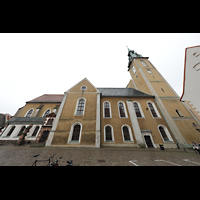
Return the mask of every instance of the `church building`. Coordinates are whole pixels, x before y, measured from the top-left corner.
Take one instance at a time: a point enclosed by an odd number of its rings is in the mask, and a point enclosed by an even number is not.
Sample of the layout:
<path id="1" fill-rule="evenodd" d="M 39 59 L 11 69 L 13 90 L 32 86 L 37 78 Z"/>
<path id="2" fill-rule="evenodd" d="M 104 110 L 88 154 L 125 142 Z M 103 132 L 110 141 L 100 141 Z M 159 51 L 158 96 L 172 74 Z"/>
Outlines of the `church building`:
<path id="1" fill-rule="evenodd" d="M 111 147 L 128 147 L 151 148 L 158 148 L 160 143 L 164 144 L 165 148 L 181 148 L 185 145 L 200 141 L 200 133 L 193 124 L 200 125 L 199 121 L 172 88 L 148 59 L 148 57 L 144 57 L 132 50 L 128 49 L 128 71 L 131 75 L 131 79 L 126 87 L 122 88 L 99 88 L 95 86 L 86 78 L 82 80 L 62 94 L 45 94 L 32 100 L 28 101 L 24 107 L 18 109 L 14 117 L 8 121 L 7 125 L 0 135 L 0 144 L 4 142 L 7 143 L 21 144 L 28 143 L 31 145 L 39 145 L 57 147 L 88 147 L 97 148 L 110 146 Z"/>

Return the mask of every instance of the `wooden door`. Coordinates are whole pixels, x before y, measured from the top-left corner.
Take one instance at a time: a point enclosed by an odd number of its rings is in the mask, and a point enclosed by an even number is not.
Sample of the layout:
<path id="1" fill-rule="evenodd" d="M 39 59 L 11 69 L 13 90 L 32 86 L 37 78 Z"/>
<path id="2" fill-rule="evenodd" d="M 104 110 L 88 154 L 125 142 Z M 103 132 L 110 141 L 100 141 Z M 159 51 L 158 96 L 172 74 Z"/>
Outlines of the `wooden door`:
<path id="1" fill-rule="evenodd" d="M 144 138 L 148 148 L 154 148 L 151 138 L 149 135 L 145 135 Z"/>

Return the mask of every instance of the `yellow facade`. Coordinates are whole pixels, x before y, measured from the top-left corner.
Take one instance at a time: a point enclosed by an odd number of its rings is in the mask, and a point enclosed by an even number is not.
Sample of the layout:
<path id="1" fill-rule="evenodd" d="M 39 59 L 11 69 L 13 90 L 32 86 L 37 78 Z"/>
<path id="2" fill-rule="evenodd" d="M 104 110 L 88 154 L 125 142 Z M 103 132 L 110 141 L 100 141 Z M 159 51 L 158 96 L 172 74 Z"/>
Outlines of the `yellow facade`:
<path id="1" fill-rule="evenodd" d="M 96 114 L 97 94 L 97 90 L 85 79 L 84 79 L 68 91 L 67 92 L 67 97 L 61 114 L 58 122 L 52 143 L 52 145 L 60 145 L 73 146 L 90 145 L 94 146 L 95 145 L 96 123 Z M 80 142 L 77 143 L 69 142 L 69 136 L 72 125 L 77 122 L 79 123 L 83 126 L 82 127 Z M 86 99 L 85 100 L 85 104 L 84 115 L 77 115 L 76 112 L 78 101 L 82 98 Z M 82 91 L 80 87 L 85 86 L 88 88 L 84 91 Z"/>
<path id="2" fill-rule="evenodd" d="M 33 117 L 35 113 L 37 108 L 38 107 L 42 104 L 44 105 L 40 110 L 37 115 L 37 117 L 43 117 L 44 114 L 46 110 L 50 109 L 51 111 L 51 113 L 56 105 L 60 105 L 60 103 L 27 103 L 21 110 L 18 115 L 14 117 L 25 117 L 26 113 L 31 109 L 33 108 L 34 110 L 32 115 Z"/>
<path id="3" fill-rule="evenodd" d="M 148 58 L 141 57 L 137 58 L 136 56 L 133 60 L 129 68 L 129 71 L 134 82 L 134 88 L 139 90 L 148 94 L 154 95 L 156 96 L 155 100 L 159 103 L 161 111 L 166 116 L 165 118 L 167 123 L 173 123 L 170 121 L 174 120 L 175 126 L 171 127 L 172 131 L 172 135 L 174 135 L 177 139 L 177 143 L 179 143 L 179 137 L 175 132 L 178 129 L 184 139 L 181 140 L 183 141 L 185 140 L 185 144 L 191 144 L 192 141 L 199 142 L 200 140 L 200 135 L 198 131 L 193 127 L 193 123 L 197 125 L 199 124 L 198 119 L 194 117 L 190 111 L 180 100 L 180 98 L 153 65 L 149 62 Z M 133 74 L 132 67 L 136 68 Z M 184 143 L 184 142 L 180 142 L 180 143 Z"/>
<path id="4" fill-rule="evenodd" d="M 128 115 L 127 118 L 121 118 L 119 117 L 118 102 L 122 101 L 124 102 L 126 106 L 126 110 L 128 110 L 126 102 L 127 98 L 127 97 L 105 97 L 101 98 L 101 109 L 102 107 L 101 114 L 101 145 L 104 146 L 127 146 L 132 147 L 130 146 L 136 147 L 137 145 L 136 139 L 135 137 L 134 130 L 133 130 L 130 118 L 130 114 L 127 112 Z M 153 141 L 158 148 L 159 144 L 160 143 L 164 143 L 164 142 L 158 129 L 158 125 L 163 125 L 169 130 L 170 134 L 171 134 L 170 130 L 164 119 L 157 106 L 156 105 L 157 109 L 161 116 L 161 118 L 153 118 L 151 113 L 148 107 L 147 102 L 150 101 L 155 103 L 154 98 L 141 98 L 137 97 L 139 98 L 128 98 L 133 102 L 139 102 L 140 105 L 143 113 L 144 114 L 144 118 L 137 118 L 141 131 L 148 131 L 152 134 Z M 105 142 L 104 126 L 109 125 L 113 126 L 114 136 L 114 143 L 109 143 Z M 131 127 L 131 131 L 133 135 L 133 142 L 124 142 L 123 139 L 122 127 L 123 125 L 127 125 Z M 105 102 L 110 102 L 111 107 L 112 117 L 110 118 L 105 118 L 103 115 L 103 103 Z M 175 142 L 175 138 L 171 135 L 173 139 Z"/>

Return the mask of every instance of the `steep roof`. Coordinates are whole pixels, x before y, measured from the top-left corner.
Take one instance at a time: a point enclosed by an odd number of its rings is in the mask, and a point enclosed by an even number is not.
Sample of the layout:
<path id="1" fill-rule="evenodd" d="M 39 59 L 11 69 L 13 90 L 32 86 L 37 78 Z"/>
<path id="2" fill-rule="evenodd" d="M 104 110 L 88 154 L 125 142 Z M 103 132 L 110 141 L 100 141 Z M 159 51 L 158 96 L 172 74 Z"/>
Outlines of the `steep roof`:
<path id="1" fill-rule="evenodd" d="M 52 102 L 61 103 L 62 100 L 64 95 L 62 94 L 45 94 L 43 95 L 42 95 L 36 98 L 26 102 L 27 103 L 39 103 L 39 102 L 43 103 L 47 102 L 45 103 Z"/>
<path id="2" fill-rule="evenodd" d="M 97 88 L 101 93 L 102 96 L 117 97 L 154 97 L 154 96 L 147 94 L 133 88 Z M 63 94 L 45 94 L 26 102 L 27 103 L 61 103 L 64 96 Z"/>
<path id="3" fill-rule="evenodd" d="M 133 88 L 97 88 L 102 94 L 102 96 L 117 97 L 154 97 L 154 96 L 147 94 Z"/>

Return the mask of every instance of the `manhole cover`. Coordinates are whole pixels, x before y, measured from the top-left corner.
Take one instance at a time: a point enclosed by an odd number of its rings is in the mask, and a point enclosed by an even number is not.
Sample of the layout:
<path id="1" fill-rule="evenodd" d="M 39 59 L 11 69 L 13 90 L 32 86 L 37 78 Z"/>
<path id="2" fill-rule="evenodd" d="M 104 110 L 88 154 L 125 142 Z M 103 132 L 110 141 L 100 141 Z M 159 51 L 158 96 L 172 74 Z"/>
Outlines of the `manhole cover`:
<path id="1" fill-rule="evenodd" d="M 98 160 L 98 162 L 107 162 L 104 160 Z"/>

